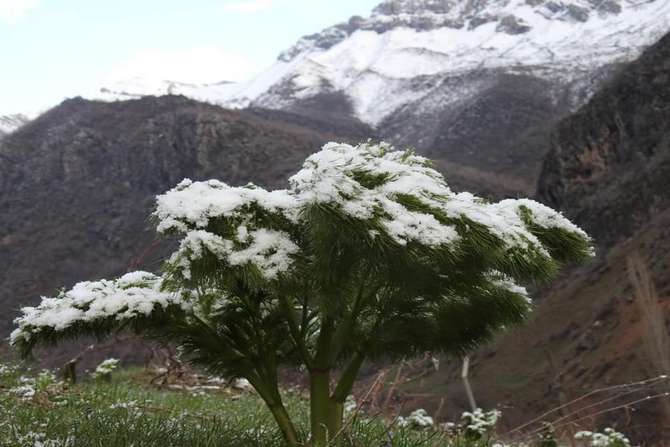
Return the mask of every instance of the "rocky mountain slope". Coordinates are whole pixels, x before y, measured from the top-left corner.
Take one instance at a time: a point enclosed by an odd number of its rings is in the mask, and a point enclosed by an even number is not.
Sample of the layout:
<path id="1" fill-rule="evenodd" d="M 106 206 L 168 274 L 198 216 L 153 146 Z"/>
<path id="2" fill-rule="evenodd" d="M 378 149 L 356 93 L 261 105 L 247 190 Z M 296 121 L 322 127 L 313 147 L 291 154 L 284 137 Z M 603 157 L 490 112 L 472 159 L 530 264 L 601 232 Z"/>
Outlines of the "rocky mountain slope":
<path id="1" fill-rule="evenodd" d="M 559 406 L 562 400 L 576 398 L 594 389 L 654 377 L 660 374 L 644 347 L 648 326 L 641 317 L 627 271 L 627 260 L 631 253 L 638 252 L 647 264 L 661 300 L 659 305 L 670 315 L 670 36 L 667 35 L 600 90 L 586 106 L 562 121 L 552 133 L 551 150 L 546 159 L 539 184 L 539 199 L 561 209 L 595 237 L 600 255 L 588 266 L 571 272 L 547 288 L 535 294 L 539 298 L 537 311 L 530 324 L 517 328 L 477 355 L 472 368 L 472 381 L 479 404 L 485 407 L 501 405 L 506 408 L 508 428 L 541 410 Z M 621 411 L 603 414 L 601 420 L 617 421 L 619 427 L 640 441 L 661 437 L 670 434 L 670 426 L 664 428 L 660 415 L 660 400 L 639 403 L 627 414 Z M 423 390 L 434 390 L 459 409 L 466 408 L 467 402 L 456 371 L 434 374 L 424 382 Z M 433 397 L 432 405 L 436 407 L 440 397 Z M 587 419 L 580 422 L 585 427 L 591 422 Z"/>
<path id="2" fill-rule="evenodd" d="M 639 229 L 661 211 L 670 207 L 670 37 L 666 37 L 629 67 L 613 82 L 597 93 L 589 105 L 562 122 L 553 135 L 551 150 L 547 156 L 539 183 L 539 195 L 542 200 L 563 210 L 590 230 L 601 246 L 607 247 L 636 234 Z"/>
<path id="3" fill-rule="evenodd" d="M 281 54 L 275 64 L 247 83 L 197 86 L 169 82 L 148 87 L 138 79 L 107 87 L 102 97 L 114 99 L 171 91 L 231 107 L 257 106 L 291 111 L 310 115 L 336 111 L 341 115 L 354 116 L 374 127 L 380 136 L 397 144 L 411 146 L 439 161 L 446 174 L 468 189 L 481 187 L 507 195 L 532 192 L 552 126 L 562 117 L 584 104 L 601 83 L 616 71 L 620 64 L 631 60 L 670 29 L 670 3 L 663 0 L 389 0 L 376 7 L 368 18 L 358 17 L 303 38 Z"/>
<path id="4" fill-rule="evenodd" d="M 70 286 L 79 280 L 115 276 L 133 268 L 156 269 L 165 253 L 165 244 L 156 242 L 150 215 L 154 206 L 154 196 L 173 187 L 184 178 L 200 179 L 217 178 L 232 184 L 256 183 L 268 187 L 281 187 L 309 154 L 329 140 L 342 140 L 354 143 L 367 139 L 371 132 L 366 125 L 353 121 L 323 121 L 294 116 L 287 112 L 258 110 L 232 111 L 176 96 L 166 96 L 113 103 L 95 102 L 79 99 L 68 100 L 10 135 L 0 143 L 0 306 L 0 337 L 6 338 L 16 310 L 21 306 L 35 303 L 40 295 L 53 294 L 60 286 Z"/>

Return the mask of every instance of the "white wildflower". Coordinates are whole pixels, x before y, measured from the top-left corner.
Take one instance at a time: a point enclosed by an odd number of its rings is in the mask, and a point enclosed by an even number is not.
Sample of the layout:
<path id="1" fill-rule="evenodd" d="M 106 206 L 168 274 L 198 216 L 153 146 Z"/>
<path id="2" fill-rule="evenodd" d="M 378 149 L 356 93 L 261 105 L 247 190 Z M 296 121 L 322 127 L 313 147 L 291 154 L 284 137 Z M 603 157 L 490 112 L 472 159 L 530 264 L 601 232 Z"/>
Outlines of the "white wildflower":
<path id="1" fill-rule="evenodd" d="M 426 410 L 422 409 L 417 409 L 411 413 L 407 418 L 399 417 L 396 422 L 398 426 L 403 427 L 420 428 L 424 428 L 431 427 L 435 424 L 433 418 L 429 416 Z"/>
<path id="2" fill-rule="evenodd" d="M 114 358 L 109 358 L 100 363 L 96 368 L 92 374 L 92 378 L 99 378 L 103 377 L 108 376 L 119 367 L 119 360 Z"/>
<path id="3" fill-rule="evenodd" d="M 602 433 L 589 431 L 580 431 L 575 434 L 575 439 L 587 442 L 590 447 L 630 447 L 630 442 L 627 437 L 611 428 L 605 428 Z"/>

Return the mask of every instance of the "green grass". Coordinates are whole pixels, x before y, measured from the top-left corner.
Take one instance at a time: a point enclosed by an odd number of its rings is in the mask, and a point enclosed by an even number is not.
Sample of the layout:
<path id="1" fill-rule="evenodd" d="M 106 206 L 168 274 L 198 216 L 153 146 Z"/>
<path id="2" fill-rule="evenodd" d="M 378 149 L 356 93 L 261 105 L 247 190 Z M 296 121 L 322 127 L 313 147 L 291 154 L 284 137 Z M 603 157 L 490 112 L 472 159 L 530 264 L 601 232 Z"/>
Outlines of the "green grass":
<path id="1" fill-rule="evenodd" d="M 282 446 L 281 437 L 263 403 L 252 393 L 233 394 L 229 391 L 168 391 L 149 385 L 138 370 L 123 371 L 114 375 L 111 382 L 87 381 L 74 386 L 63 384 L 47 374 L 39 375 L 4 367 L 0 363 L 0 446 L 41 447 L 157 447 Z M 474 445 L 435 431 L 389 428 L 384 420 L 359 417 L 353 420 L 335 445 L 348 447 L 387 446 L 391 447 L 466 446 Z M 286 404 L 303 435 L 308 426 L 307 402 L 298 394 L 286 393 Z M 28 385 L 36 392 L 31 396 L 20 396 L 21 385 Z"/>

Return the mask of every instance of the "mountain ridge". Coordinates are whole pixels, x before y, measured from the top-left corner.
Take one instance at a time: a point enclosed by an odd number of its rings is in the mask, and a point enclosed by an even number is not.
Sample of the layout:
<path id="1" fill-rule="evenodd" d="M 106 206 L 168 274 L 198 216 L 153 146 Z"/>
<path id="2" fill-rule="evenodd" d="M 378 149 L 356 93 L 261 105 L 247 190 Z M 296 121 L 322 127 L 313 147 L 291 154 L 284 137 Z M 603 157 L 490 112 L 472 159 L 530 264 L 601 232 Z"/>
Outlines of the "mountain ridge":
<path id="1" fill-rule="evenodd" d="M 351 100 L 354 114 L 364 122 L 376 126 L 400 107 L 435 92 L 426 83 L 406 98 L 398 92 L 411 90 L 402 81 L 422 78 L 453 78 L 473 70 L 501 68 L 508 73 L 527 74 L 565 84 L 573 84 L 572 109 L 584 103 L 593 89 L 589 81 L 591 72 L 606 65 L 631 60 L 670 28 L 670 5 L 661 1 L 601 0 L 472 0 L 463 2 L 450 0 L 396 0 L 384 2 L 376 7 L 368 18 L 356 16 L 345 22 L 300 39 L 294 46 L 280 54 L 275 64 L 248 82 L 223 84 L 218 86 L 182 86 L 167 81 L 162 87 L 145 92 L 140 85 L 134 93 L 131 86 L 122 84 L 123 88 L 106 87 L 106 99 L 118 99 L 134 95 L 167 93 L 169 89 L 195 98 L 234 108 L 250 106 L 289 109 L 297 102 L 324 93 L 342 93 Z M 459 87 L 451 102 L 467 97 L 470 90 L 477 90 L 476 86 Z"/>
<path id="2" fill-rule="evenodd" d="M 533 194 L 545 152 L 549 149 L 549 132 L 558 121 L 584 104 L 599 87 L 670 29 L 670 2 L 659 0 L 567 0 L 404 0 L 380 3 L 367 18 L 357 17 L 301 39 L 291 48 L 282 53 L 273 65 L 248 82 L 211 85 L 199 87 L 166 82 L 152 87 L 151 94 L 173 92 L 231 108 L 257 107 L 287 111 L 306 116 L 325 116 L 356 119 L 374 128 L 376 136 L 399 147 L 411 147 L 435 160 L 443 171 L 459 187 L 497 198 Z M 118 86 L 119 97 L 109 86 L 106 101 L 134 96 L 132 82 Z"/>

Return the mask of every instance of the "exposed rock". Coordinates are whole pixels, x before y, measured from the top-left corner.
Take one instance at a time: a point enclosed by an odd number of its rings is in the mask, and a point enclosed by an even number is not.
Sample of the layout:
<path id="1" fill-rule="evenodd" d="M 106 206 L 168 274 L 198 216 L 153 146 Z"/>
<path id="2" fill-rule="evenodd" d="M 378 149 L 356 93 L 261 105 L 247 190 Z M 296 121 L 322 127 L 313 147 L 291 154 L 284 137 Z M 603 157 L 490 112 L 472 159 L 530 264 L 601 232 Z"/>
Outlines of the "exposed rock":
<path id="1" fill-rule="evenodd" d="M 544 7 L 549 11 L 553 13 L 557 13 L 560 12 L 564 10 L 564 8 L 563 4 L 555 1 L 549 1 L 544 4 Z"/>
<path id="2" fill-rule="evenodd" d="M 602 1 L 598 0 L 592 0 L 591 3 L 596 5 L 598 13 L 599 12 L 614 14 L 619 14 L 622 9 L 620 4 L 615 0 L 606 0 Z"/>
<path id="3" fill-rule="evenodd" d="M 603 14 L 618 14 L 622 11 L 622 7 L 619 0 L 588 0 L 589 5 L 594 8 L 598 13 Z"/>
<path id="4" fill-rule="evenodd" d="M 496 29 L 497 31 L 502 32 L 513 35 L 526 33 L 526 32 L 530 31 L 531 27 L 521 20 L 513 15 L 507 15 L 501 19 Z"/>
<path id="5" fill-rule="evenodd" d="M 589 9 L 584 7 L 580 7 L 575 5 L 568 5 L 567 9 L 570 16 L 576 20 L 582 22 L 586 22 L 589 17 Z"/>

